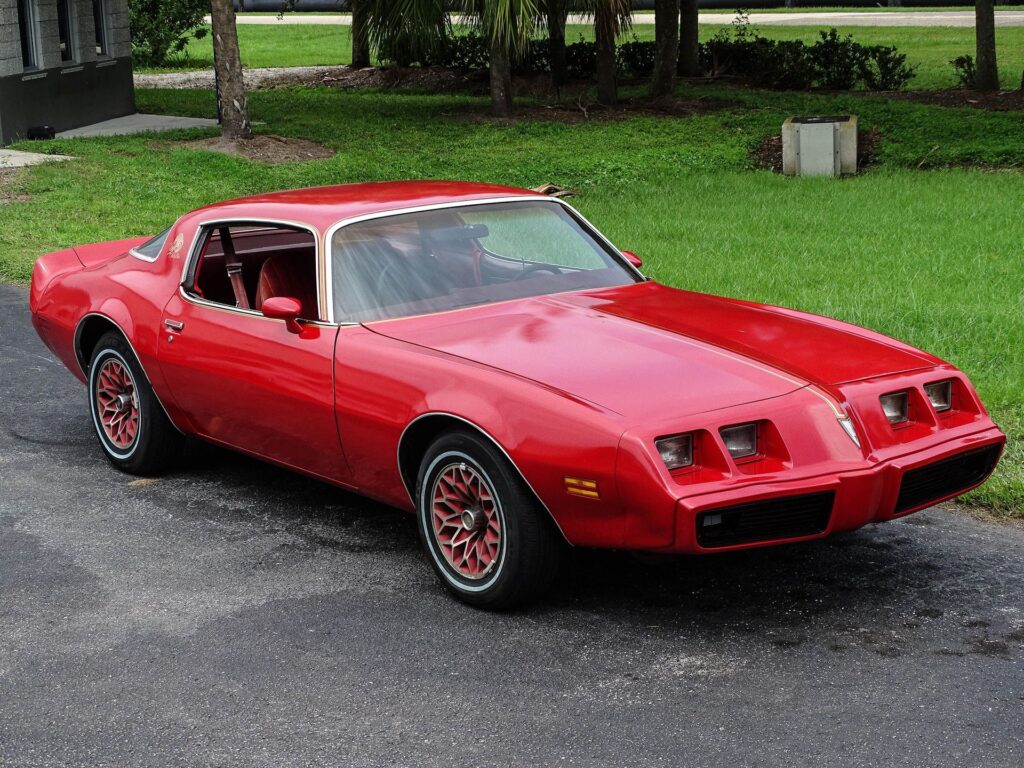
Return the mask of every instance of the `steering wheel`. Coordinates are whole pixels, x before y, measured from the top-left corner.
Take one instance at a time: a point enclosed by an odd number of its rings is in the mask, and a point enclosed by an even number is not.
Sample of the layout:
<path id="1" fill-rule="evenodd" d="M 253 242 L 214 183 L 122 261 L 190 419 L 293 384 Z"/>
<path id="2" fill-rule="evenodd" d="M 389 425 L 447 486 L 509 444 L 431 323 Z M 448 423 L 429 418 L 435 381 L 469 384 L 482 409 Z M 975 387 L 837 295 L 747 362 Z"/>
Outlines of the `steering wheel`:
<path id="1" fill-rule="evenodd" d="M 551 264 L 534 264 L 525 269 L 515 277 L 515 280 L 522 280 L 537 272 L 543 271 L 550 272 L 556 275 L 562 275 L 562 270 L 558 267 Z"/>

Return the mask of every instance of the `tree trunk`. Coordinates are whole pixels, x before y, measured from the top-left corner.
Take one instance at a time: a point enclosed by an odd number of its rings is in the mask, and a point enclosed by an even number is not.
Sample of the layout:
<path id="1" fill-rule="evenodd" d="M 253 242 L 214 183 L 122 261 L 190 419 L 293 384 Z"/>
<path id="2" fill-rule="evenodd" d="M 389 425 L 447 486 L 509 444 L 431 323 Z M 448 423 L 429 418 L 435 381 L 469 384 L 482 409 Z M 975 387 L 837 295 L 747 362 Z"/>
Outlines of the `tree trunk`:
<path id="1" fill-rule="evenodd" d="M 996 55 L 994 5 L 993 0 L 976 0 L 975 6 L 976 28 L 976 71 L 975 86 L 977 90 L 997 90 L 999 86 L 999 79 Z"/>
<path id="2" fill-rule="evenodd" d="M 552 81 L 556 87 L 563 85 L 568 79 L 566 44 L 565 39 L 565 26 L 567 14 L 565 0 L 548 0 L 547 7 L 547 21 L 549 40 L 549 53 Z"/>
<path id="3" fill-rule="evenodd" d="M 681 0 L 679 53 L 679 73 L 686 77 L 697 77 L 701 75 L 700 65 L 698 27 L 698 0 Z"/>
<path id="4" fill-rule="evenodd" d="M 362 68 L 369 67 L 371 63 L 369 38 L 367 22 L 367 0 L 351 0 L 351 30 L 352 56 L 351 67 L 356 68 Z"/>
<path id="5" fill-rule="evenodd" d="M 492 37 L 490 49 L 490 63 L 489 68 L 492 109 L 493 114 L 498 117 L 506 117 L 510 115 L 512 110 L 511 56 L 507 45 Z"/>
<path id="6" fill-rule="evenodd" d="M 596 72 L 598 101 L 607 106 L 614 106 L 617 102 L 617 91 L 615 37 L 614 33 L 615 21 L 608 17 L 612 12 L 606 0 L 599 5 L 596 15 L 595 28 L 596 50 Z"/>
<path id="7" fill-rule="evenodd" d="M 651 84 L 651 96 L 655 98 L 665 98 L 673 93 L 679 53 L 679 25 L 680 11 L 679 0 L 655 0 L 655 56 Z"/>
<path id="8" fill-rule="evenodd" d="M 249 118 L 237 34 L 235 13 L 232 0 L 211 0 L 211 21 L 213 40 L 216 76 L 219 94 L 219 107 L 222 120 L 222 135 L 227 138 L 246 139 L 253 137 Z"/>

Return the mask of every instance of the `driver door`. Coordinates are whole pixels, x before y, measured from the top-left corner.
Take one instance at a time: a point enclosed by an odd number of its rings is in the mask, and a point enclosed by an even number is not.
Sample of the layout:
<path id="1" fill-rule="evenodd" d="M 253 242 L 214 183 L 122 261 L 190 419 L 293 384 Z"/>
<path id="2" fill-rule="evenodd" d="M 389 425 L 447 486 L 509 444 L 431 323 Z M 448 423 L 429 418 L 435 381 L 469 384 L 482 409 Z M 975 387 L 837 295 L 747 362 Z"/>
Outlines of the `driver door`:
<path id="1" fill-rule="evenodd" d="M 180 290 L 164 307 L 158 360 L 175 404 L 189 416 L 194 432 L 211 440 L 342 484 L 349 474 L 338 436 L 334 413 L 333 354 L 338 327 L 321 322 L 317 233 L 290 225 L 237 221 L 205 223 L 201 228 Z M 300 333 L 293 333 L 283 320 L 266 318 L 259 309 L 263 301 L 274 296 L 291 296 L 301 303 Z"/>

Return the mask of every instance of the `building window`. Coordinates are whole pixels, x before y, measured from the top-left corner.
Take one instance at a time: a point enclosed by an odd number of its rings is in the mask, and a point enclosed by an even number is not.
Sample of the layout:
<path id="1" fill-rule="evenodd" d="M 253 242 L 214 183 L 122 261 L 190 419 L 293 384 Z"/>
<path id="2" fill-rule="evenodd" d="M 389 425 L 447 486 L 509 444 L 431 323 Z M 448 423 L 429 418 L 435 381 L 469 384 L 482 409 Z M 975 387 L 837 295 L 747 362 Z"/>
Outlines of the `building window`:
<path id="1" fill-rule="evenodd" d="M 69 62 L 74 60 L 74 41 L 72 33 L 72 21 L 69 0 L 57 0 L 58 20 L 58 27 L 60 46 L 61 60 L 64 62 Z"/>
<path id="2" fill-rule="evenodd" d="M 93 8 L 95 39 L 95 51 L 97 56 L 104 56 L 108 55 L 108 49 L 106 27 L 106 10 L 104 0 L 93 0 Z"/>
<path id="3" fill-rule="evenodd" d="M 18 0 L 17 8 L 23 65 L 25 69 L 35 68 L 38 64 L 36 55 L 35 36 L 35 26 L 31 0 Z"/>

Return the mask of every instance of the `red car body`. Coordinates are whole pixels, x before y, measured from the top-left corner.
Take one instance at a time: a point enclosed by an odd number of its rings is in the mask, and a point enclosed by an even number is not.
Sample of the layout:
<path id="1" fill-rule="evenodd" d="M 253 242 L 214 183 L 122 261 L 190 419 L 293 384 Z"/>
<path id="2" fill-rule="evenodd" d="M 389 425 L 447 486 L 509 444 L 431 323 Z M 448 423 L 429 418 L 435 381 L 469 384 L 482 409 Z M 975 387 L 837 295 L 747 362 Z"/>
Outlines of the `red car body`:
<path id="1" fill-rule="evenodd" d="M 181 288 L 186 262 L 204 223 L 232 221 L 288 222 L 314 233 L 321 309 L 330 279 L 329 234 L 340 222 L 451 203 L 538 197 L 532 192 L 480 184 L 426 182 L 354 185 L 264 195 L 205 207 L 178 219 L 155 258 L 132 252 L 144 239 L 102 243 L 49 254 L 38 261 L 33 276 L 30 307 L 39 336 L 76 376 L 85 382 L 89 342 L 113 326 L 126 336 L 169 419 L 180 430 L 410 510 L 420 454 L 433 435 L 455 423 L 477 431 L 500 446 L 572 545 L 697 553 L 812 539 L 899 517 L 969 490 L 988 477 L 1005 441 L 964 374 L 932 355 L 863 328 L 797 311 L 673 289 L 647 280 L 624 286 L 550 294 L 376 322 L 307 324 L 294 334 L 281 321 L 193 302 Z M 735 461 L 722 443 L 722 427 L 756 422 L 761 450 L 748 460 Z M 694 466 L 670 472 L 654 444 L 659 436 L 693 433 Z M 738 508 L 748 514 L 747 530 L 715 540 L 702 535 L 704 523 Z M 880 395 L 906 390 L 910 408 L 906 422 L 893 426 L 880 406 Z M 923 385 L 951 379 L 952 407 L 940 413 L 930 404 Z M 842 427 L 848 418 L 858 442 Z"/>

